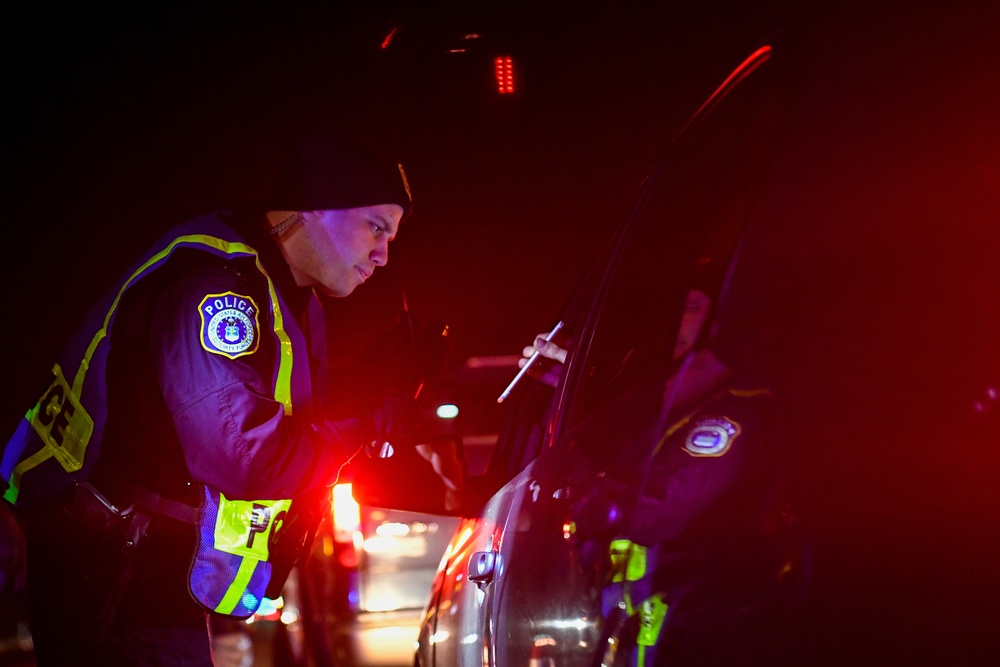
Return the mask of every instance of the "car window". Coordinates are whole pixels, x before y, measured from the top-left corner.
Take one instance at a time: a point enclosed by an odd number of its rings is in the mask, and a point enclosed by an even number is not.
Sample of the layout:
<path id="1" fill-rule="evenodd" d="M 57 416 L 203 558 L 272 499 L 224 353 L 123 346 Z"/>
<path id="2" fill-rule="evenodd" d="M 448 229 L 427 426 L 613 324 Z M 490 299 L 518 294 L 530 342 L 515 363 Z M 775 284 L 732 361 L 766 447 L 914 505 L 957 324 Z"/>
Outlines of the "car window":
<path id="1" fill-rule="evenodd" d="M 494 478 L 493 490 L 512 477 L 562 433 L 644 383 L 662 384 L 677 363 L 673 356 L 688 289 L 696 283 L 710 293 L 716 303 L 756 188 L 762 179 L 780 128 L 785 95 L 779 95 L 767 48 L 748 58 L 741 76 L 734 76 L 719 89 L 725 92 L 706 105 L 650 171 L 631 206 L 628 218 L 616 229 L 574 290 L 560 314 L 570 354 L 564 382 L 556 391 L 534 380 L 518 389 L 489 468 Z"/>
<path id="2" fill-rule="evenodd" d="M 669 377 L 680 360 L 674 358 L 680 324 L 689 293 L 693 288 L 705 293 L 713 306 L 719 301 L 731 259 L 736 252 L 747 215 L 772 154 L 783 116 L 784 98 L 775 82 L 767 49 L 748 59 L 747 73 L 667 150 L 666 159 L 651 172 L 640 207 L 623 232 L 615 261 L 584 333 L 570 377 L 563 426 L 569 428 L 643 383 Z"/>

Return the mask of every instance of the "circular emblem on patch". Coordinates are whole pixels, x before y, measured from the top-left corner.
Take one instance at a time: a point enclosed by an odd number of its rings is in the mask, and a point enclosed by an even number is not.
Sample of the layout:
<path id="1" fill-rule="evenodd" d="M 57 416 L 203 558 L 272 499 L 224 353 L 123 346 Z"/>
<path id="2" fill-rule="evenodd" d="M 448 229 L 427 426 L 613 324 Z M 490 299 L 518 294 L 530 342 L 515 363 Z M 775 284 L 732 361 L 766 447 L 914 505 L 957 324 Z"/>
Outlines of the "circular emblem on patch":
<path id="1" fill-rule="evenodd" d="M 229 292 L 221 294 L 211 294 L 206 296 L 199 306 L 202 325 L 201 330 L 202 347 L 209 352 L 233 358 L 253 353 L 257 349 L 258 335 L 257 307 L 252 298 Z"/>
<path id="2" fill-rule="evenodd" d="M 696 456 L 722 456 L 741 432 L 740 425 L 724 417 L 703 417 L 695 422 L 689 431 L 685 440 L 684 449 L 689 453 Z"/>

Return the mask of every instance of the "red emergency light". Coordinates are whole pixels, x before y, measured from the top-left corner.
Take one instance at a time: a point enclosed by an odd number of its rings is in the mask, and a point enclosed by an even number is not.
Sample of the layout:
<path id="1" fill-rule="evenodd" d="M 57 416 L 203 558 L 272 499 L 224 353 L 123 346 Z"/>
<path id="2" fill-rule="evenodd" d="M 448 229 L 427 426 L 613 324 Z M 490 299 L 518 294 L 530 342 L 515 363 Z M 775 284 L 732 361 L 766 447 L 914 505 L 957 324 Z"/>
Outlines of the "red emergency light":
<path id="1" fill-rule="evenodd" d="M 386 35 L 381 44 L 381 49 L 387 49 L 391 41 L 397 32 L 398 28 L 397 27 L 393 27 L 390 32 Z"/>
<path id="2" fill-rule="evenodd" d="M 511 56 L 501 56 L 494 59 L 495 71 L 495 75 L 498 87 L 499 94 L 508 94 L 514 92 L 513 62 Z"/>

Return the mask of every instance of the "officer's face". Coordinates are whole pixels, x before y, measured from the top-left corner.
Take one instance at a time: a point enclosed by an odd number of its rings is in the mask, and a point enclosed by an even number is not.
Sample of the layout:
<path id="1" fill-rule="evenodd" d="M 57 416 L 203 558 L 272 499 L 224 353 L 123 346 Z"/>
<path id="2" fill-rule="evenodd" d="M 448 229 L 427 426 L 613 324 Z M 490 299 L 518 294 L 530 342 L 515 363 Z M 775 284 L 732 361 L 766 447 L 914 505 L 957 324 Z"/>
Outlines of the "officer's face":
<path id="1" fill-rule="evenodd" d="M 347 296 L 372 275 L 376 267 L 386 265 L 388 258 L 388 245 L 396 236 L 404 209 L 394 203 L 361 208 L 302 212 L 303 222 L 280 243 L 297 284 L 316 288 L 331 296 L 340 297 Z"/>
<path id="2" fill-rule="evenodd" d="M 687 294 L 673 356 L 677 360 L 689 351 L 697 341 L 707 321 L 711 308 L 712 299 L 707 295 L 699 290 L 690 290 Z"/>

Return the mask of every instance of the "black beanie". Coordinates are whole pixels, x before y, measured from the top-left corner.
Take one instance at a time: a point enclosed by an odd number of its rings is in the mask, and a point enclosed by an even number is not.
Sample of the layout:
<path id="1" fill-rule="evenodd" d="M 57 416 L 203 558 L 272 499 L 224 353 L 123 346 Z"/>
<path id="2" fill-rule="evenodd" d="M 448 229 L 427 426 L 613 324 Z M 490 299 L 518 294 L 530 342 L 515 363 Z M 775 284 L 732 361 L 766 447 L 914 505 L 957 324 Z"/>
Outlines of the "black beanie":
<path id="1" fill-rule="evenodd" d="M 289 150 L 278 178 L 278 185 L 267 206 L 271 210 L 300 211 L 357 208 L 383 204 L 396 204 L 404 209 L 403 218 L 407 217 L 412 209 L 412 200 L 406 175 L 401 165 L 348 138 L 333 134 L 321 134 L 298 140 Z"/>

